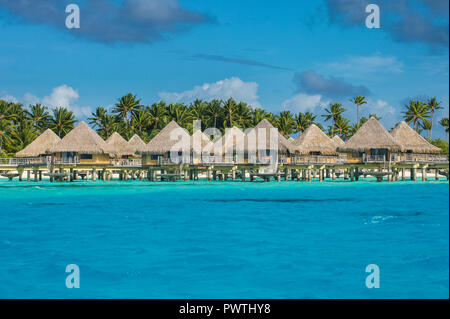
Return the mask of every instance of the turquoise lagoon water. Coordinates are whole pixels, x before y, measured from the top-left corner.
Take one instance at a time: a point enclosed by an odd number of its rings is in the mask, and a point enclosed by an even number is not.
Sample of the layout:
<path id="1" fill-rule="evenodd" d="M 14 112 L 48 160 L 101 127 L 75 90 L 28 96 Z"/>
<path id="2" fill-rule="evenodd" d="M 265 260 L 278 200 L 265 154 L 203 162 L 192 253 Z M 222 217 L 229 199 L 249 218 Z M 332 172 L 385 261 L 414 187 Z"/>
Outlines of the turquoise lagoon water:
<path id="1" fill-rule="evenodd" d="M 202 182 L 153 183 L 146 181 L 114 182 L 80 182 L 60 184 L 0 181 L 0 297 L 5 298 L 449 298 L 449 185 L 447 181 L 377 183 L 372 180 L 353 183 L 339 181 L 319 183 L 291 182 L 276 183 Z M 367 264 L 377 264 L 380 269 L 380 289 L 368 289 L 365 285 Z M 67 264 L 77 264 L 80 268 L 80 289 L 66 289 Z"/>

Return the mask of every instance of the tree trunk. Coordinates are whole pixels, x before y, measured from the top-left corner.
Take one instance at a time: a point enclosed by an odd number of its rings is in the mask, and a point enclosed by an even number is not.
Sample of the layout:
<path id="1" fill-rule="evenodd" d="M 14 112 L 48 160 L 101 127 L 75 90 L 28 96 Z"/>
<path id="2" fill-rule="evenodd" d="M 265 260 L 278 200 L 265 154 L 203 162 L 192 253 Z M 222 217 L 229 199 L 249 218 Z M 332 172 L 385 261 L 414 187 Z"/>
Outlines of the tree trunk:
<path id="1" fill-rule="evenodd" d="M 434 110 L 432 113 L 432 120 L 431 125 L 430 134 L 429 138 L 431 142 L 432 139 L 432 131 L 434 124 Z"/>
<path id="2" fill-rule="evenodd" d="M 357 103 L 357 124 L 359 124 L 359 106 Z"/>

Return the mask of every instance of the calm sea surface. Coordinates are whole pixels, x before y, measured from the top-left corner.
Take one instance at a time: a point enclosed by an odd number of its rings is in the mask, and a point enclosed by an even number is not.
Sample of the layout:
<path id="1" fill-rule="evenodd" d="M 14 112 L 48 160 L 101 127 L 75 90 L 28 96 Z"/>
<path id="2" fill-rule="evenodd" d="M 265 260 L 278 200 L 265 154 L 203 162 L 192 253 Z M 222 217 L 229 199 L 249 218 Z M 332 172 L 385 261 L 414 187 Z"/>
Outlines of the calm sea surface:
<path id="1" fill-rule="evenodd" d="M 147 181 L 113 182 L 80 182 L 59 184 L 24 182 L 10 182 L 2 180 L 0 184 L 0 298 L 449 298 L 449 185 L 447 181 L 377 183 L 373 181 L 347 182 L 283 182 L 279 183 L 205 182 L 151 183 Z M 380 289 L 367 289 L 365 267 L 371 263 L 380 266 Z M 80 289 L 66 289 L 67 264 L 77 264 L 80 268 Z"/>

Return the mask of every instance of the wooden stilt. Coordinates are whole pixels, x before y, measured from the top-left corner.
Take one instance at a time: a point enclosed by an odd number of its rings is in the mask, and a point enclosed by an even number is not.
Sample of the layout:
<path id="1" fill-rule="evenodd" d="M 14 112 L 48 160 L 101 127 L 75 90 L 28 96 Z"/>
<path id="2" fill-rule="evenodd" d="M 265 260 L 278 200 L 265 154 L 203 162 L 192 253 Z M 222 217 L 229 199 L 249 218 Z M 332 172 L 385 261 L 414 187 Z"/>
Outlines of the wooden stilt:
<path id="1" fill-rule="evenodd" d="M 422 177 L 422 181 L 427 181 L 427 176 L 426 169 L 424 168 L 422 168 L 421 173 Z"/>
<path id="2" fill-rule="evenodd" d="M 417 179 L 416 175 L 416 171 L 415 168 L 411 168 L 410 172 L 411 171 L 410 175 L 411 175 L 410 179 L 411 177 L 411 180 L 416 181 Z"/>

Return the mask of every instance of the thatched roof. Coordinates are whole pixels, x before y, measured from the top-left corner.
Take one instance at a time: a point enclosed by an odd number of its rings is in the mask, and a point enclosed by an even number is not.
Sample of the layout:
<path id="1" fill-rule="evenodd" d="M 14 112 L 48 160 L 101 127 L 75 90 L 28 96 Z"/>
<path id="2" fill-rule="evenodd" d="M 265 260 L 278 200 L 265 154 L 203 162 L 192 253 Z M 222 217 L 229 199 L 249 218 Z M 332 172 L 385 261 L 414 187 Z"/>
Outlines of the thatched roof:
<path id="1" fill-rule="evenodd" d="M 338 151 L 349 152 L 363 152 L 368 151 L 371 149 L 387 149 L 391 151 L 398 151 L 402 148 L 394 139 L 389 133 L 378 121 L 375 117 L 371 117 L 367 122 L 363 124 L 357 132 L 346 142 L 344 146 L 338 148 Z"/>
<path id="2" fill-rule="evenodd" d="M 270 133 L 274 126 L 266 119 L 264 119 L 256 125 L 247 135 L 247 137 L 252 134 L 255 134 L 257 142 L 258 140 L 259 133 L 261 129 L 266 129 L 265 143 L 265 147 L 268 151 L 271 146 L 271 138 Z M 281 152 L 289 151 L 290 152 L 294 152 L 295 148 L 293 144 L 286 139 L 282 134 L 278 132 L 277 136 L 272 137 L 278 142 L 278 151 Z M 260 147 L 256 141 L 256 145 L 252 145 L 255 143 L 249 143 L 249 150 L 256 150 Z"/>
<path id="3" fill-rule="evenodd" d="M 132 148 L 135 153 L 139 151 L 141 151 L 146 147 L 146 143 L 136 134 L 128 141 L 128 145 Z"/>
<path id="4" fill-rule="evenodd" d="M 31 143 L 22 150 L 16 153 L 16 157 L 36 157 L 47 154 L 50 148 L 57 144 L 61 140 L 52 130 L 48 129 L 44 132 Z"/>
<path id="5" fill-rule="evenodd" d="M 336 155 L 336 146 L 334 142 L 318 127 L 314 124 L 310 125 L 300 137 L 293 143 L 296 148 L 301 155 L 308 155 L 312 153 L 319 153 L 323 155 Z"/>
<path id="6" fill-rule="evenodd" d="M 396 125 L 390 132 L 395 141 L 401 145 L 404 151 L 410 151 L 414 153 L 423 153 L 427 154 L 440 153 L 441 149 L 431 144 L 424 138 L 413 129 L 405 122 L 401 122 Z"/>
<path id="7" fill-rule="evenodd" d="M 172 121 L 162 129 L 146 146 L 140 153 L 149 154 L 161 155 L 170 152 L 173 146 L 181 142 L 181 140 L 186 140 L 188 144 L 191 138 L 189 134 L 186 130 L 181 128 L 175 121 Z M 181 129 L 180 131 L 183 136 L 179 137 L 174 140 L 171 140 L 170 136 L 173 130 Z"/>
<path id="8" fill-rule="evenodd" d="M 128 143 L 119 133 L 115 132 L 106 140 L 107 145 L 110 147 L 110 155 L 119 156 L 134 155 L 134 150 Z"/>
<path id="9" fill-rule="evenodd" d="M 72 130 L 59 142 L 50 149 L 50 153 L 73 152 L 83 154 L 94 154 L 109 153 L 110 148 L 102 138 L 90 127 L 83 121 L 82 121 Z"/>
<path id="10" fill-rule="evenodd" d="M 195 150 L 201 152 L 206 147 L 208 147 L 212 152 L 213 150 L 212 145 L 213 145 L 212 141 L 208 138 L 209 137 L 200 130 L 196 130 L 191 137 L 190 144 L 192 152 L 193 151 L 195 146 L 195 148 L 201 147 L 200 148 L 200 150 Z M 195 144 L 194 146 L 194 142 L 195 140 Z"/>
<path id="11" fill-rule="evenodd" d="M 218 140 L 214 144 L 214 149 L 221 147 L 223 154 L 232 153 L 236 149 L 237 145 L 243 144 L 243 151 L 247 153 L 248 149 L 247 142 L 245 133 L 237 127 L 233 126 L 232 128 L 226 130 L 224 135 Z"/>
<path id="12" fill-rule="evenodd" d="M 341 147 L 345 145 L 345 142 L 337 135 L 335 135 L 332 139 L 333 142 L 335 143 L 336 147 Z"/>

